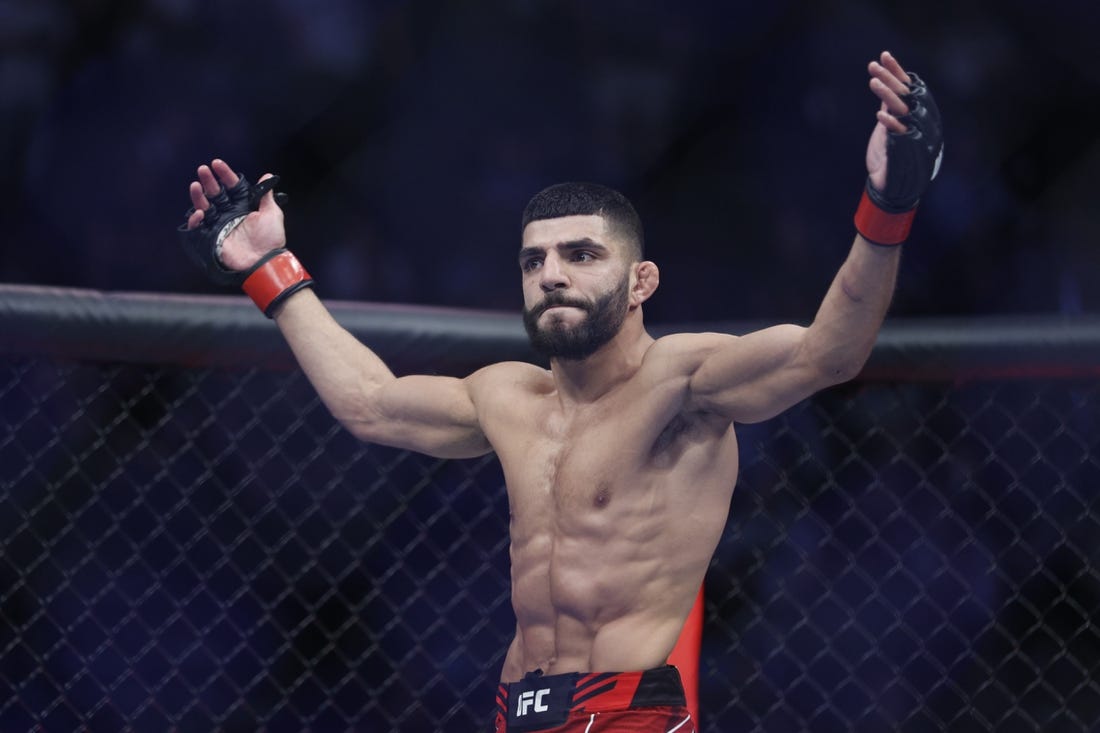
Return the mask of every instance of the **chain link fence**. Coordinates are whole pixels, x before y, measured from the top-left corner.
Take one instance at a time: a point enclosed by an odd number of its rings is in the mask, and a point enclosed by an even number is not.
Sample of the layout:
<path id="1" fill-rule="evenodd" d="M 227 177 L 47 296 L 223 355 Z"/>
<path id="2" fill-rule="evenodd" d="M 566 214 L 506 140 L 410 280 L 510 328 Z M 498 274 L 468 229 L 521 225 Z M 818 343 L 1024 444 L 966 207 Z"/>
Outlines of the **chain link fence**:
<path id="1" fill-rule="evenodd" d="M 487 729 L 498 673 L 515 625 L 508 599 L 507 505 L 496 459 L 444 461 L 356 442 L 336 425 L 297 370 L 255 365 L 195 366 L 203 359 L 147 353 L 126 363 L 20 352 L 10 341 L 0 345 L 0 459 L 0 730 L 470 731 Z M 742 469 L 727 530 L 707 577 L 700 683 L 701 731 L 1096 731 L 1100 717 L 1100 388 L 1095 377 L 1049 369 L 1047 376 L 861 381 L 825 392 L 764 424 L 741 427 Z"/>

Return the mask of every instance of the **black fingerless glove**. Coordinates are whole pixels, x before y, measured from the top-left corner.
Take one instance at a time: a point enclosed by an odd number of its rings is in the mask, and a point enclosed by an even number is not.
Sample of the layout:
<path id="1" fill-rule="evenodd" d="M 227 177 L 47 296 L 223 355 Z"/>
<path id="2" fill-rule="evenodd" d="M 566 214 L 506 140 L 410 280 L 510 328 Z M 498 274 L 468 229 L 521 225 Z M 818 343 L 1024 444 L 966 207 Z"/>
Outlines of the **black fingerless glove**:
<path id="1" fill-rule="evenodd" d="M 245 271 L 230 270 L 222 264 L 218 255 L 222 241 L 250 213 L 258 209 L 261 198 L 279 182 L 279 176 L 272 176 L 253 186 L 241 175 L 237 184 L 228 189 L 223 186 L 215 196 L 209 198 L 210 206 L 206 209 L 202 220 L 196 227 L 189 229 L 187 222 L 195 211 L 194 206 L 186 212 L 184 223 L 177 230 L 186 254 L 216 283 L 226 285 L 241 285 L 246 277 Z M 285 194 L 276 194 L 279 204 L 285 203 Z"/>
<path id="2" fill-rule="evenodd" d="M 910 110 L 908 114 L 897 119 L 908 128 L 906 133 L 888 133 L 886 145 L 887 159 L 887 178 L 884 190 L 877 190 L 868 178 L 855 218 L 856 229 L 867 240 L 877 244 L 890 245 L 902 243 L 908 236 L 918 203 L 928 185 L 938 172 L 943 154 L 943 128 L 939 110 L 925 83 L 915 74 L 910 72 L 909 93 L 900 97 Z"/>
<path id="3" fill-rule="evenodd" d="M 313 281 L 294 255 L 283 247 L 267 252 L 249 270 L 232 270 L 224 267 L 219 256 L 222 242 L 248 215 L 258 209 L 263 196 L 279 182 L 279 176 L 272 176 L 252 186 L 242 175 L 237 184 L 227 190 L 224 186 L 214 197 L 209 198 L 210 206 L 204 210 L 203 220 L 195 228 L 188 228 L 187 222 L 195 211 L 193 207 L 185 213 L 185 223 L 177 229 L 186 254 L 217 284 L 240 286 L 268 317 L 272 317 L 280 304 L 297 291 L 313 285 Z M 286 203 L 286 194 L 275 193 L 275 199 L 280 206 Z"/>

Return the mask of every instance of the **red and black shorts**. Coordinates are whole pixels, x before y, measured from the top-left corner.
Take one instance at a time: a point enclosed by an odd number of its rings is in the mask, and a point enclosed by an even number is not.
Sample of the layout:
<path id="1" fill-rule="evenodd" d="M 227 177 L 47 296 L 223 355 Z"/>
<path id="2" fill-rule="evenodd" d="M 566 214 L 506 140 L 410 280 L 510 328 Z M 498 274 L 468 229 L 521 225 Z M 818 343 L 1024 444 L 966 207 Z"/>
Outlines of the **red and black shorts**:
<path id="1" fill-rule="evenodd" d="M 527 733 L 531 732 L 586 733 L 634 732 L 641 733 L 694 733 L 695 729 L 687 707 L 681 679 L 675 667 L 666 666 L 645 671 L 614 673 L 574 673 L 545 676 L 539 672 L 529 673 L 522 681 L 499 685 L 493 733 Z"/>

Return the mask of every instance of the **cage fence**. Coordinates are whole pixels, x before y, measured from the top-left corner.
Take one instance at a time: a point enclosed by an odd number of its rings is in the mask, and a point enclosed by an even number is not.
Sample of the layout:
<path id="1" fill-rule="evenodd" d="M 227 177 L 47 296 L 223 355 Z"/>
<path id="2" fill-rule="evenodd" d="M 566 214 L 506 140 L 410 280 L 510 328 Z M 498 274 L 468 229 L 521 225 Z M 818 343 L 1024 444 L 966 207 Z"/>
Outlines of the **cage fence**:
<path id="1" fill-rule="evenodd" d="M 0 730 L 463 731 L 487 729 L 499 667 L 515 626 L 509 601 L 508 510 L 501 470 L 493 457 L 452 462 L 357 442 L 336 424 L 281 347 L 275 330 L 233 300 L 108 297 L 7 287 L 0 295 L 6 327 L 0 352 Z M 707 731 L 1097 730 L 1100 714 L 1100 407 L 1096 324 L 996 323 L 888 326 L 868 372 L 852 383 L 823 392 L 773 420 L 740 428 L 742 464 L 727 530 L 707 574 L 700 682 L 701 729 Z M 524 352 L 522 327 L 490 314 L 337 306 L 350 328 L 404 369 L 451 373 Z"/>

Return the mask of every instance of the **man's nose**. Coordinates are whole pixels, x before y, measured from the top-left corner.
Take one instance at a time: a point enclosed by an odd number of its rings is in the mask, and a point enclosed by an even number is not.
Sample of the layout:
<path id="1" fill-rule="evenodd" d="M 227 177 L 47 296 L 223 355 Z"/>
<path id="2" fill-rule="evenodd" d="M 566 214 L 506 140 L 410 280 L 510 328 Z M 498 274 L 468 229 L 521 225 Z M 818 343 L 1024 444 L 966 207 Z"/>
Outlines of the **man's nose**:
<path id="1" fill-rule="evenodd" d="M 540 287 L 546 292 L 568 287 L 569 283 L 567 275 L 559 258 L 555 256 L 548 256 L 544 261 L 540 271 Z"/>

